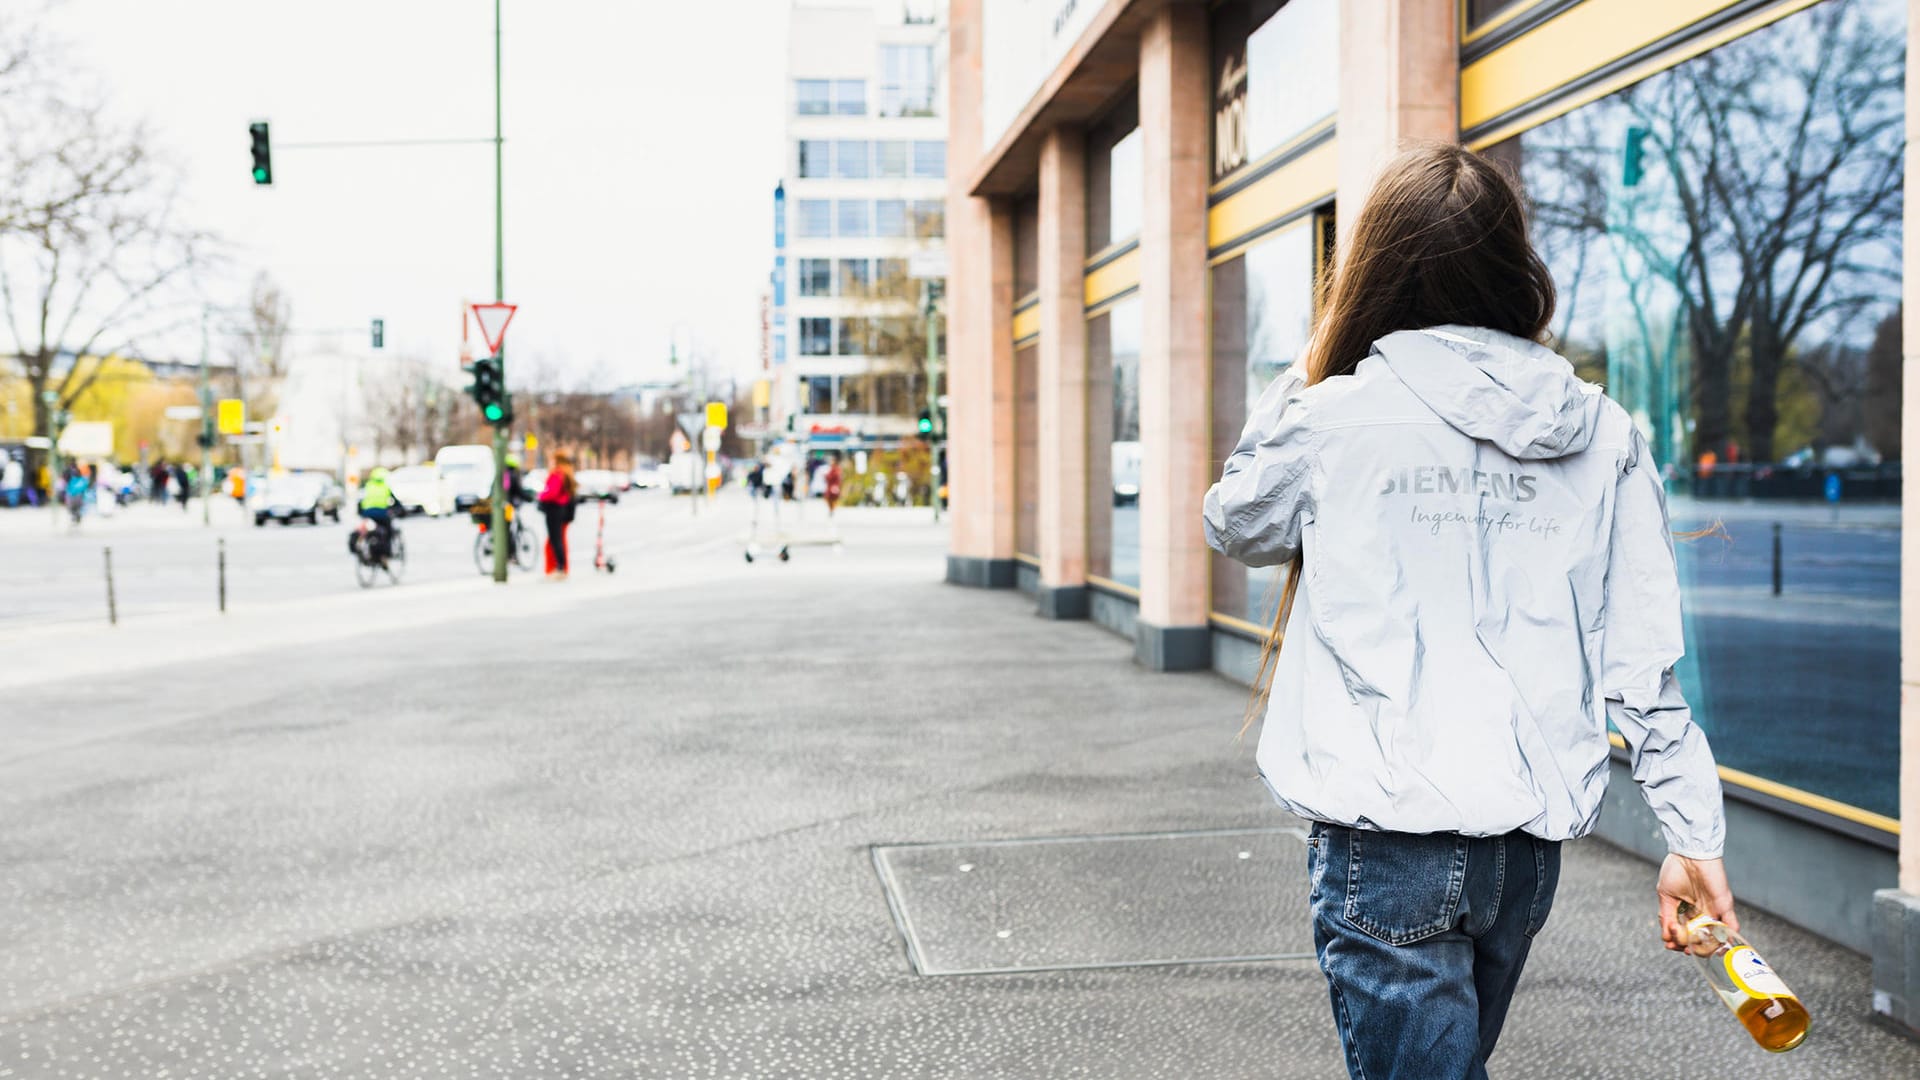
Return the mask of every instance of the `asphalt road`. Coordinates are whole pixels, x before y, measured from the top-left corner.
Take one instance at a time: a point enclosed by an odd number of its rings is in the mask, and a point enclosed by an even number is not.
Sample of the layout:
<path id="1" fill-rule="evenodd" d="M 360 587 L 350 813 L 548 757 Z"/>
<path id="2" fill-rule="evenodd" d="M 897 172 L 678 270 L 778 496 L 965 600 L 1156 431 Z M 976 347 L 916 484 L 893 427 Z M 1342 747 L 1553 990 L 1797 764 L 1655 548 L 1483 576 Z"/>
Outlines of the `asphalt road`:
<path id="1" fill-rule="evenodd" d="M 1341 1065 L 1322 980 L 1310 959 L 1192 963 L 1199 947 L 1285 954 L 1304 938 L 1297 839 L 1253 777 L 1250 746 L 1233 741 L 1246 691 L 1208 674 L 1151 675 L 1131 663 L 1131 645 L 1094 626 L 1037 620 L 1026 597 L 940 585 L 945 537 L 916 512 L 847 514 L 844 548 L 795 547 L 791 563 L 741 561 L 737 502 L 616 575 L 504 590 L 474 579 L 238 605 L 228 616 L 161 612 L 122 625 L 0 630 L 0 650 L 21 662 L 0 684 L 0 1078 L 539 1077 L 1337 1077 Z M 1594 842 L 1569 847 L 1560 895 L 1492 1065 L 1502 1077 L 1910 1077 L 1920 1073 L 1920 1048 L 1867 1022 L 1867 961 L 1753 910 L 1745 928 L 1814 1012 L 1815 1034 L 1794 1054 L 1772 1058 L 1753 1047 L 1686 959 L 1663 953 L 1652 929 L 1652 867 Z M 923 977 L 909 964 L 908 931 L 925 957 L 988 970 L 1047 956 L 1019 973 Z M 122 658 L 101 677 L 100 650 Z"/>

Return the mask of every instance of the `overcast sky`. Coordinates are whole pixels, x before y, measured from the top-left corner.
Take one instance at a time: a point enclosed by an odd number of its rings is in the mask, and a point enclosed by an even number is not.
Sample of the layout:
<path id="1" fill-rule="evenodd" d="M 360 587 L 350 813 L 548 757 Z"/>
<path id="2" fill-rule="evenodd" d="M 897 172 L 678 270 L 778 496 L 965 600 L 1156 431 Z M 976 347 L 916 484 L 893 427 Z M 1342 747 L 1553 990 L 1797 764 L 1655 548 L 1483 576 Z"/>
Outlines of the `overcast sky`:
<path id="1" fill-rule="evenodd" d="M 247 0 L 63 0 L 45 20 L 75 61 L 98 75 L 118 112 L 150 123 L 157 150 L 178 167 L 193 220 L 229 241 L 243 280 L 265 268 L 290 294 L 299 326 L 365 328 L 373 316 L 385 318 L 387 347 L 457 363 L 460 300 L 491 300 L 493 284 L 493 161 L 491 145 L 299 151 L 300 141 L 492 136 L 493 5 L 485 0 L 334 0 L 324 3 Z M 747 372 L 759 365 L 758 293 L 771 265 L 771 194 L 782 164 L 786 1 L 504 0 L 506 294 L 521 307 L 508 338 L 509 365 L 551 363 L 572 383 L 597 370 L 609 383 L 666 376 L 669 341 L 698 342 L 724 367 Z M 247 126 L 258 118 L 272 122 L 274 185 L 258 188 L 250 181 Z"/>

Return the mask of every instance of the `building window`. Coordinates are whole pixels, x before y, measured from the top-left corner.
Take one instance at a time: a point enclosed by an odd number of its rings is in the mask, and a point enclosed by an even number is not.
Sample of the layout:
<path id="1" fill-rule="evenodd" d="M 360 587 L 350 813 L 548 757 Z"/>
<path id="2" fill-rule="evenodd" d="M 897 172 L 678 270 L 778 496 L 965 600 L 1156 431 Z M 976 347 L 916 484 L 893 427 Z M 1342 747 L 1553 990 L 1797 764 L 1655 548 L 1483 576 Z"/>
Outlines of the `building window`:
<path id="1" fill-rule="evenodd" d="M 866 84 L 864 80 L 835 80 L 833 84 L 833 110 L 836 115 L 849 116 L 864 116 L 866 112 Z"/>
<path id="2" fill-rule="evenodd" d="M 905 353 L 912 338 L 909 321 L 898 317 L 882 317 L 870 320 L 869 326 L 871 354 L 880 357 L 898 357 Z"/>
<path id="3" fill-rule="evenodd" d="M 864 179 L 870 176 L 869 143 L 863 140 L 838 140 L 834 144 L 835 177 L 843 179 Z"/>
<path id="4" fill-rule="evenodd" d="M 876 297 L 890 299 L 908 297 L 911 282 L 907 260 L 898 258 L 882 258 L 876 260 L 874 293 Z"/>
<path id="5" fill-rule="evenodd" d="M 1901 0 L 1848 0 L 1818 4 L 1487 149 L 1522 176 L 1536 245 L 1558 283 L 1554 344 L 1586 378 L 1602 383 L 1638 424 L 1666 481 L 1675 531 L 1719 525 L 1714 539 L 1674 544 L 1684 595 L 1685 653 L 1678 676 L 1721 764 L 1887 816 L 1898 817 L 1901 354 L 1902 169 L 1907 5 Z M 1781 550 L 1781 593 L 1772 588 L 1775 536 Z"/>
<path id="6" fill-rule="evenodd" d="M 841 376 L 838 380 L 838 390 L 837 412 L 844 414 L 866 414 L 872 412 L 871 376 L 865 375 Z"/>
<path id="7" fill-rule="evenodd" d="M 818 179 L 830 177 L 829 151 L 830 143 L 825 140 L 798 140 L 798 177 L 808 179 Z"/>
<path id="8" fill-rule="evenodd" d="M 1270 383 L 1303 355 L 1314 312 L 1315 247 L 1320 233 L 1309 220 L 1284 229 L 1211 270 L 1212 459 L 1222 463 L 1230 456 L 1252 407 Z M 1264 626 L 1271 622 L 1284 572 L 1281 568 L 1252 569 L 1216 553 L 1212 557 L 1212 611 Z"/>
<path id="9" fill-rule="evenodd" d="M 839 259 L 839 294 L 846 297 L 866 298 L 870 295 L 872 282 L 870 259 Z"/>
<path id="10" fill-rule="evenodd" d="M 799 351 L 801 356 L 832 356 L 832 320 L 824 317 L 803 317 L 798 320 L 799 324 Z"/>
<path id="11" fill-rule="evenodd" d="M 891 238 L 908 237 L 910 233 L 906 200 L 894 199 L 882 199 L 875 202 L 874 217 L 874 231 L 876 236 Z"/>
<path id="12" fill-rule="evenodd" d="M 833 411 L 833 380 L 831 376 L 815 375 L 802 378 L 802 388 L 806 398 L 806 413 L 818 415 L 831 415 Z"/>
<path id="13" fill-rule="evenodd" d="M 920 140 L 913 143 L 913 175 L 918 178 L 937 179 L 944 178 L 946 161 L 946 145 L 944 141 L 934 140 Z"/>
<path id="14" fill-rule="evenodd" d="M 796 81 L 796 111 L 798 115 L 828 115 L 830 111 L 830 83 L 826 80 L 816 80 L 805 79 Z"/>
<path id="15" fill-rule="evenodd" d="M 921 199 L 913 201 L 914 235 L 921 238 L 942 238 L 944 234 L 944 200 L 936 199 Z"/>
<path id="16" fill-rule="evenodd" d="M 800 258 L 797 265 L 799 295 L 803 297 L 827 297 L 833 295 L 832 260 L 821 258 Z"/>
<path id="17" fill-rule="evenodd" d="M 934 115 L 935 92 L 932 47 L 928 45 L 881 45 L 880 50 L 879 115 L 883 117 L 928 117 Z"/>
<path id="18" fill-rule="evenodd" d="M 1138 236 L 1143 208 L 1142 166 L 1142 135 L 1137 127 L 1113 145 L 1109 155 L 1109 186 L 1107 203 L 1110 243 L 1116 243 Z"/>
<path id="19" fill-rule="evenodd" d="M 832 234 L 832 204 L 829 200 L 817 199 L 798 199 L 796 203 L 796 223 L 797 235 L 801 238 L 829 238 Z"/>
<path id="20" fill-rule="evenodd" d="M 907 178 L 910 173 L 910 142 L 903 140 L 882 140 L 874 143 L 875 153 L 875 175 L 882 178 Z"/>
<path id="21" fill-rule="evenodd" d="M 857 317 L 849 317 L 838 320 L 838 355 L 847 356 L 864 356 L 869 354 L 870 328 L 866 319 Z"/>
<path id="22" fill-rule="evenodd" d="M 910 415 L 918 411 L 911 400 L 910 381 L 907 375 L 894 373 L 875 375 L 875 410 L 877 414 L 891 416 Z"/>
<path id="23" fill-rule="evenodd" d="M 1467 29 L 1471 31 L 1514 4 L 1518 0 L 1466 0 L 1466 17 Z"/>
<path id="24" fill-rule="evenodd" d="M 1089 400 L 1088 416 L 1089 478 L 1088 500 L 1089 566 L 1093 573 L 1136 589 L 1139 585 L 1140 551 L 1139 495 L 1142 480 L 1139 388 L 1142 308 L 1138 296 L 1120 302 L 1088 322 Z"/>
<path id="25" fill-rule="evenodd" d="M 871 236 L 871 203 L 866 200 L 840 200 L 836 202 L 836 214 L 837 236 L 849 238 L 863 238 Z"/>
<path id="26" fill-rule="evenodd" d="M 1036 557 L 1040 549 L 1038 539 L 1040 476 L 1038 448 L 1039 388 L 1037 343 L 1030 342 L 1014 349 L 1014 404 L 1013 417 L 1015 488 L 1015 548 L 1017 553 Z"/>

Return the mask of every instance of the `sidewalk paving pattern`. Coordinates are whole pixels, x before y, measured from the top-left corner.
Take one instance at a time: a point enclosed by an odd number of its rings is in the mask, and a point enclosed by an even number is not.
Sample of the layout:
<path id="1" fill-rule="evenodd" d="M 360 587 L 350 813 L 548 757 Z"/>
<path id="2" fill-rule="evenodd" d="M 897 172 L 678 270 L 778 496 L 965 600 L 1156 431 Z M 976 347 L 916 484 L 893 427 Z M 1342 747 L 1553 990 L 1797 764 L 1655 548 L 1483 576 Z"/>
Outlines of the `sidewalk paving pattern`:
<path id="1" fill-rule="evenodd" d="M 1071 969 L 1063 961 L 1206 957 L 1229 946 L 1289 952 L 1303 930 L 1304 856 L 1252 771 L 1251 744 L 1234 742 L 1245 691 L 1209 674 L 1153 675 L 1132 665 L 1130 645 L 1093 626 L 1036 620 L 1023 597 L 939 585 L 944 536 L 919 515 L 848 515 L 846 552 L 797 551 L 793 562 L 744 566 L 730 540 L 745 518 L 725 510 L 706 519 L 716 543 L 622 565 L 618 577 L 452 596 L 448 617 L 349 621 L 353 597 L 309 601 L 279 618 L 342 625 L 292 638 L 209 637 L 219 655 L 190 668 L 130 666 L 117 681 L 14 681 L 0 724 L 0 1078 L 491 1077 L 1337 1077 L 1344 1074 L 1320 975 L 1311 959 Z M 1653 928 L 1652 867 L 1591 840 L 1568 847 L 1560 897 L 1523 984 L 1493 1069 L 1496 1077 L 1901 1077 L 1920 1076 L 1920 1047 L 1868 1022 L 1866 960 L 1755 910 L 1747 930 L 1812 1009 L 1816 1028 L 1803 1048 L 1775 1058 L 1754 1047 L 1684 959 L 1661 951 Z M 921 958 L 956 957 L 951 966 L 1049 968 L 1008 974 L 917 975 L 895 917 L 901 902 L 919 930 Z M 105 629 L 9 646 L 27 658 L 114 642 Z"/>

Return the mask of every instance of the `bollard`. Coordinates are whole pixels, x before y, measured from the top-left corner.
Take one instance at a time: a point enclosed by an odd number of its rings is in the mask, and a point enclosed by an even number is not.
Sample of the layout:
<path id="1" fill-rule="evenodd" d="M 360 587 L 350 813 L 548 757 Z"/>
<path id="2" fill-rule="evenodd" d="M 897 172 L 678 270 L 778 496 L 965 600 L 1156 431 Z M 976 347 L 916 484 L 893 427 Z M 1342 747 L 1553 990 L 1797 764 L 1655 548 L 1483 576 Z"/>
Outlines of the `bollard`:
<path id="1" fill-rule="evenodd" d="M 117 625 L 117 612 L 111 556 L 111 547 L 103 547 L 110 625 Z"/>
<path id="2" fill-rule="evenodd" d="M 226 562 L 224 546 L 224 538 L 219 538 L 218 543 L 218 595 L 219 611 L 223 614 L 226 610 Z"/>
<path id="3" fill-rule="evenodd" d="M 1772 526 L 1772 594 L 1778 596 L 1782 594 L 1782 525 L 1776 521 Z"/>

